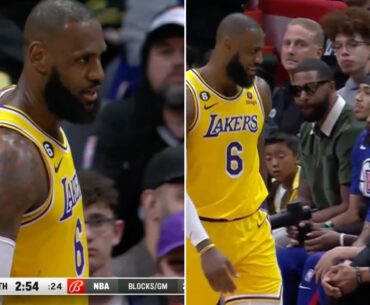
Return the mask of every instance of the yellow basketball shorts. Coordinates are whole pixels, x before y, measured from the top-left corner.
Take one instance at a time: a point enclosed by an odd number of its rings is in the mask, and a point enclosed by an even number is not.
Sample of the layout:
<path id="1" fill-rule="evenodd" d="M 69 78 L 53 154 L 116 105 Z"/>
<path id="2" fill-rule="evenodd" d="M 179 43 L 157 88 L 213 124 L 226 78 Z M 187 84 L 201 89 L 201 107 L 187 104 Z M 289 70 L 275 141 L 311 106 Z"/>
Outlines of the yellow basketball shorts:
<path id="1" fill-rule="evenodd" d="M 282 294 L 282 290 L 281 277 L 277 262 L 274 242 L 271 232 L 271 228 L 265 212 L 258 211 L 249 217 L 239 220 L 227 222 L 214 222 L 202 221 L 202 223 L 213 242 L 220 251 L 230 260 L 240 277 L 233 279 L 238 289 L 232 294 L 223 295 L 224 300 L 226 305 L 236 304 L 249 301 L 281 304 Z M 222 295 L 212 289 L 202 271 L 200 257 L 197 251 L 187 239 L 186 256 L 186 300 L 187 304 L 196 305 L 215 305 Z"/>

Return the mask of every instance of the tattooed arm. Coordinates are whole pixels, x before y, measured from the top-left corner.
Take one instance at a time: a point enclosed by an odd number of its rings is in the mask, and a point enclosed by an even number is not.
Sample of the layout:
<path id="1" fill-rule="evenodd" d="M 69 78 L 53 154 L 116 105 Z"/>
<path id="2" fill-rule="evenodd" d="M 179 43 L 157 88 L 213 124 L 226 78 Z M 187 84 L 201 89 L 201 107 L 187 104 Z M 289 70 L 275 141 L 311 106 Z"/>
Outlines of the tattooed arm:
<path id="1" fill-rule="evenodd" d="M 0 227 L 0 276 L 9 276 L 11 267 L 17 234 L 21 224 L 22 216 L 25 212 L 35 209 L 43 203 L 46 199 L 49 187 L 45 168 L 39 152 L 33 144 L 16 132 L 6 129 L 0 127 Z"/>

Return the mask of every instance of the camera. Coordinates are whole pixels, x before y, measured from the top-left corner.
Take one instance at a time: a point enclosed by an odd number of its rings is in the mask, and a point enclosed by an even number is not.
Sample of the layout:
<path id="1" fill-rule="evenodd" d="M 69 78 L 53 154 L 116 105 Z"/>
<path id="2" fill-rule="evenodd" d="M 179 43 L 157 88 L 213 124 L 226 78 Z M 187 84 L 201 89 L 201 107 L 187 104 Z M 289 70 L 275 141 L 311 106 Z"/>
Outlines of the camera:
<path id="1" fill-rule="evenodd" d="M 312 215 L 310 206 L 306 205 L 303 205 L 299 202 L 292 202 L 287 205 L 287 208 L 285 212 L 275 215 L 270 216 L 269 219 L 272 229 L 280 228 L 281 227 L 285 227 L 293 225 L 298 226 L 299 222 L 303 220 L 307 220 L 311 218 Z"/>
<path id="2" fill-rule="evenodd" d="M 299 202 L 292 202 L 287 205 L 287 210 L 280 214 L 274 215 L 269 217 L 270 224 L 272 229 L 276 229 L 282 227 L 287 227 L 293 225 L 297 226 L 299 231 L 298 241 L 302 244 L 305 238 L 306 234 L 311 231 L 310 224 L 303 227 L 297 225 L 303 220 L 307 220 L 311 218 L 312 214 L 311 208 L 307 205 L 303 205 Z"/>

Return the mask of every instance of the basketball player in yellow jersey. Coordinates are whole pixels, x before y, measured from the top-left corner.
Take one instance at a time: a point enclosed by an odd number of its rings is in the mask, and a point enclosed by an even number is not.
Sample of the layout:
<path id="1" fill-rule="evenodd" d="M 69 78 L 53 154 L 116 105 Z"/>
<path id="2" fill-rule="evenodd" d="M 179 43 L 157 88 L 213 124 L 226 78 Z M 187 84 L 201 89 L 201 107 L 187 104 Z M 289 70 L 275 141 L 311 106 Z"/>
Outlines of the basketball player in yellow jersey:
<path id="1" fill-rule="evenodd" d="M 78 123 L 91 122 L 97 114 L 99 106 L 97 87 L 104 76 L 99 57 L 106 48 L 101 27 L 84 6 L 74 0 L 63 0 L 51 1 L 47 0 L 39 3 L 32 11 L 27 19 L 24 32 L 25 38 L 25 64 L 17 85 L 2 91 L 0 97 L 0 270 L 0 277 L 88 277 L 88 269 L 85 222 L 83 217 L 81 193 L 68 142 L 59 124 L 61 119 Z M 83 296 L 73 297 L 21 297 L 4 297 L 3 304 L 54 304 L 87 304 L 87 298 Z"/>
<path id="2" fill-rule="evenodd" d="M 271 97 L 267 83 L 255 77 L 257 67 L 262 61 L 263 33 L 257 22 L 242 14 L 237 13 L 226 16 L 221 22 L 217 30 L 216 44 L 209 61 L 205 66 L 198 69 L 189 70 L 186 75 L 187 95 L 187 125 L 188 129 L 187 142 L 187 191 L 195 206 L 209 238 L 187 248 L 187 303 L 194 305 L 215 305 L 220 298 L 220 291 L 225 304 L 281 304 L 282 287 L 280 274 L 276 260 L 274 244 L 266 214 L 259 209 L 267 194 L 267 190 L 260 173 L 260 158 L 262 143 L 262 131 L 265 115 L 270 112 Z"/>

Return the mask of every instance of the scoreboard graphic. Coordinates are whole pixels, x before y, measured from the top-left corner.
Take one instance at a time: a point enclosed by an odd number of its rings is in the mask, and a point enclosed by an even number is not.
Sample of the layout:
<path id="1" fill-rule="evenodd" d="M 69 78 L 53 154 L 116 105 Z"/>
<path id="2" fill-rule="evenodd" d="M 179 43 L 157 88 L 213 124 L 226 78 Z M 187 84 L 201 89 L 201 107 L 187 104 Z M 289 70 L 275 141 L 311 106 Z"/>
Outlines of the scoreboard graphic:
<path id="1" fill-rule="evenodd" d="M 78 295 L 113 295 L 117 294 L 122 295 L 184 295 L 184 278 L 145 278 L 0 278 L 0 295 Z"/>

